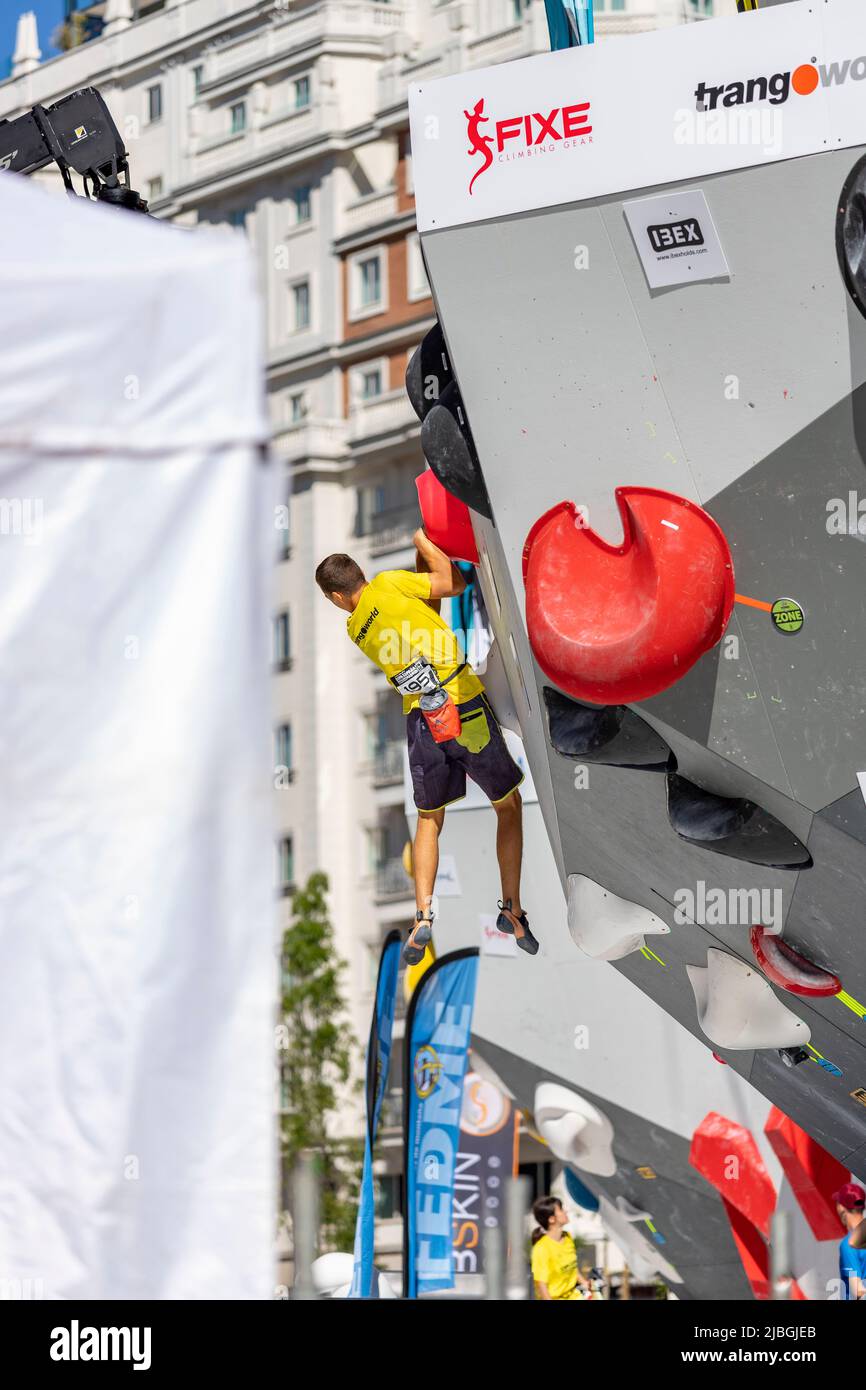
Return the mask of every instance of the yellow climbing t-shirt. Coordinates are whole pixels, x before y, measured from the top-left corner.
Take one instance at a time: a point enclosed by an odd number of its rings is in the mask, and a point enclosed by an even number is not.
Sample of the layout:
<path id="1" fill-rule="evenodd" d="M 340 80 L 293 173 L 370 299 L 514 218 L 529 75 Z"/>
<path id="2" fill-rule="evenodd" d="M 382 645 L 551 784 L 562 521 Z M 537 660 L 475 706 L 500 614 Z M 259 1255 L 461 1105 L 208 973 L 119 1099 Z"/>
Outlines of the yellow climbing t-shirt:
<path id="1" fill-rule="evenodd" d="M 422 694 L 443 682 L 465 661 L 463 650 L 456 634 L 425 601 L 430 598 L 431 582 L 429 574 L 393 570 L 382 572 L 365 586 L 355 609 L 346 622 L 348 634 L 362 652 L 382 670 L 403 697 L 403 713 L 407 714 L 418 705 Z M 456 677 L 447 681 L 445 688 L 458 705 L 483 692 L 482 683 L 468 665 Z"/>
<path id="2" fill-rule="evenodd" d="M 571 1236 L 566 1231 L 558 1242 L 545 1234 L 533 1246 L 531 1260 L 532 1275 L 536 1284 L 545 1284 L 552 1300 L 579 1300 L 581 1295 L 577 1286 L 577 1256 L 575 1244 Z"/>

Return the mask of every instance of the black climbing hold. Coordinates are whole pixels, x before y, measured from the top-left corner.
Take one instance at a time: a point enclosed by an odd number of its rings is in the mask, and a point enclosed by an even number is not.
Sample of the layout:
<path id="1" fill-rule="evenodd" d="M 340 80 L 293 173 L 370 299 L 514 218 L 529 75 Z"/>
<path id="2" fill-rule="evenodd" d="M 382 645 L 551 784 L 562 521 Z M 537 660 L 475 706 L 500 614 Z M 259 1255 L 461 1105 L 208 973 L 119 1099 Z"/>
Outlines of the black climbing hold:
<path id="1" fill-rule="evenodd" d="M 581 704 L 551 687 L 545 686 L 542 693 L 547 711 L 550 742 L 555 751 L 565 756 L 579 758 L 586 762 L 616 766 L 645 768 L 651 770 L 664 770 L 671 766 L 672 751 L 654 729 L 625 705 L 593 706 Z"/>
<path id="2" fill-rule="evenodd" d="M 836 249 L 841 272 L 848 291 L 860 312 L 866 317 L 866 156 L 862 156 L 853 167 L 845 182 L 840 197 L 836 226 Z"/>
<path id="3" fill-rule="evenodd" d="M 424 337 L 412 356 L 407 367 L 405 380 L 406 390 L 413 408 L 419 419 L 423 420 L 444 390 L 454 380 L 441 327 L 438 320 Z"/>
<path id="4" fill-rule="evenodd" d="M 792 1068 L 809 1060 L 810 1054 L 805 1048 L 795 1046 L 787 1048 L 777 1049 L 780 1058 L 786 1067 Z"/>
<path id="5" fill-rule="evenodd" d="M 668 814 L 672 827 L 681 838 L 708 850 L 751 863 L 778 868 L 801 868 L 811 865 L 812 860 L 807 849 L 794 834 L 771 814 L 746 798 L 728 798 L 706 791 L 676 773 L 669 773 L 667 779 Z"/>
<path id="6" fill-rule="evenodd" d="M 423 419 L 421 431 L 421 443 L 424 454 L 431 469 L 440 482 L 451 494 L 488 519 L 492 519 L 492 510 L 466 415 L 456 383 L 452 381 Z"/>

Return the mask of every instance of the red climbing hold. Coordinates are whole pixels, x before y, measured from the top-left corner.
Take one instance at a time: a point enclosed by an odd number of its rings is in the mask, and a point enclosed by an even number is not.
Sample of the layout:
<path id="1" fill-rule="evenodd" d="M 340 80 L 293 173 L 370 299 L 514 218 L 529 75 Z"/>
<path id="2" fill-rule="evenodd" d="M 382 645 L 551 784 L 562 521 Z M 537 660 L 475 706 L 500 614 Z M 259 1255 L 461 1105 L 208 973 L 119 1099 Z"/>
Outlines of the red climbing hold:
<path id="1" fill-rule="evenodd" d="M 770 1218 L 776 1206 L 776 1191 L 753 1136 L 747 1128 L 717 1112 L 709 1112 L 694 1131 L 689 1156 L 689 1163 L 737 1210 L 765 1237 L 769 1236 Z"/>
<path id="2" fill-rule="evenodd" d="M 765 1124 L 765 1132 L 814 1237 L 819 1241 L 838 1239 L 840 1229 L 832 1194 L 849 1180 L 848 1170 L 809 1135 L 774 1105 Z"/>
<path id="3" fill-rule="evenodd" d="M 452 559 L 478 564 L 479 559 L 468 506 L 445 489 L 432 470 L 428 469 L 416 478 L 416 484 L 424 527 L 429 538 Z"/>
<path id="4" fill-rule="evenodd" d="M 781 937 L 764 926 L 758 925 L 751 928 L 750 941 L 757 964 L 770 981 L 786 991 L 799 995 L 818 997 L 832 996 L 838 994 L 842 988 L 841 980 L 835 975 L 812 962 L 798 952 Z"/>
<path id="5" fill-rule="evenodd" d="M 560 689 L 579 700 L 599 704 L 627 703 L 649 698 L 673 685 L 722 637 L 734 603 L 733 565 L 726 539 L 716 521 L 694 502 L 664 491 L 640 487 L 622 487 L 615 492 L 625 537 L 620 545 L 612 545 L 581 523 L 581 514 L 571 501 L 562 502 L 540 517 L 529 532 L 523 554 L 527 628 L 533 652 L 544 672 Z"/>
<path id="6" fill-rule="evenodd" d="M 758 1228 L 721 1193 L 724 1208 L 729 1221 L 732 1236 L 743 1266 L 744 1271 L 756 1300 L 768 1300 L 771 1295 L 769 1250 Z"/>

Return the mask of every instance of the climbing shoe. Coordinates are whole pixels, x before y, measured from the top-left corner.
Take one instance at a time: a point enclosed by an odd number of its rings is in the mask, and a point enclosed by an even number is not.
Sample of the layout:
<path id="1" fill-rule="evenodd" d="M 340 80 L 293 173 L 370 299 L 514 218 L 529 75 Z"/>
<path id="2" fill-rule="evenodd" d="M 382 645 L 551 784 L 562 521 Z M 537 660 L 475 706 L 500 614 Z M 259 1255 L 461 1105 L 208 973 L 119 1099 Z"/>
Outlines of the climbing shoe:
<path id="1" fill-rule="evenodd" d="M 524 912 L 519 915 L 512 910 L 511 904 L 512 900 L 508 899 L 504 903 L 499 900 L 498 905 L 500 910 L 496 925 L 500 931 L 515 936 L 517 946 L 529 955 L 535 956 L 539 949 L 539 944 L 530 930 L 528 918 Z M 522 927 L 522 934 L 516 931 L 517 926 Z"/>
<path id="2" fill-rule="evenodd" d="M 419 909 L 416 913 L 416 924 L 412 929 L 402 951 L 404 961 L 411 966 L 419 964 L 423 958 L 426 948 L 432 937 L 432 925 L 433 917 L 432 913 L 426 915 Z"/>

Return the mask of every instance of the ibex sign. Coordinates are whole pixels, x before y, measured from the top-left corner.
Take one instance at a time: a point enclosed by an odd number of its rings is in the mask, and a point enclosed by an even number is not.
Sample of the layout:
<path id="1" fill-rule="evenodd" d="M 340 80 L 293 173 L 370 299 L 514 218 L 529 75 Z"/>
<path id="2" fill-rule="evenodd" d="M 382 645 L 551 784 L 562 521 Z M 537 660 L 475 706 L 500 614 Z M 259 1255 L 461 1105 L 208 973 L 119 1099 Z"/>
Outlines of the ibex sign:
<path id="1" fill-rule="evenodd" d="M 703 190 L 696 189 L 644 198 L 623 203 L 623 210 L 648 281 L 650 290 L 729 276 L 729 269 Z"/>

